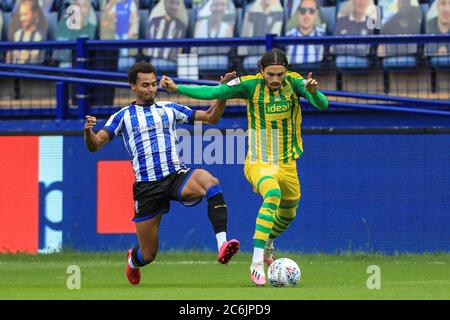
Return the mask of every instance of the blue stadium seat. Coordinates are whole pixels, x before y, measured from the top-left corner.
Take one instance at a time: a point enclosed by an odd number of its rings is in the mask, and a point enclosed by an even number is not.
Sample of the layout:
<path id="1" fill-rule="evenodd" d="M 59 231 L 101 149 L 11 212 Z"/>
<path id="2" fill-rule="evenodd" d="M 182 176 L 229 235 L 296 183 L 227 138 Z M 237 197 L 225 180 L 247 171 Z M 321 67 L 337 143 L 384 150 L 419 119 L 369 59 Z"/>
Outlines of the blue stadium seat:
<path id="1" fill-rule="evenodd" d="M 4 41 L 8 41 L 8 34 L 11 18 L 11 12 L 4 12 L 2 13 L 3 19 L 3 28 L 1 31 L 1 40 Z"/>
<path id="2" fill-rule="evenodd" d="M 199 56 L 198 61 L 199 65 L 199 69 L 202 73 L 213 74 L 222 74 L 228 70 L 230 62 L 229 61 L 229 57 L 225 55 L 208 55 L 206 56 Z"/>
<path id="3" fill-rule="evenodd" d="M 0 4 L 0 9 L 4 12 L 11 12 L 13 9 L 15 4 L 15 0 L 3 0 Z"/>
<path id="4" fill-rule="evenodd" d="M 186 38 L 193 38 L 194 30 L 197 17 L 197 9 L 187 9 L 188 15 L 188 22 Z"/>
<path id="5" fill-rule="evenodd" d="M 421 3 L 420 6 L 422 10 L 423 19 L 422 20 L 421 33 L 425 33 L 426 32 L 425 28 L 426 24 L 426 16 L 428 11 L 430 7 L 430 4 L 426 3 Z"/>
<path id="6" fill-rule="evenodd" d="M 212 47 L 201 47 L 191 50 L 192 53 L 198 53 L 199 70 L 204 77 L 215 76 L 220 74 L 221 75 L 228 71 L 231 64 L 230 56 L 232 56 L 234 50 L 233 48 L 219 47 L 218 48 Z M 192 15 L 193 19 L 190 20 L 192 24 L 190 28 L 192 30 L 191 35 L 194 38 L 201 38 L 209 36 L 210 33 L 205 33 L 206 23 L 207 20 L 205 18 L 207 13 L 203 12 L 203 8 L 208 8 L 206 7 L 195 9 L 195 16 Z M 233 34 L 226 36 L 237 37 L 237 31 L 242 23 L 242 8 L 235 8 L 235 18 Z M 196 30 L 197 26 L 197 23 L 200 23 L 198 31 Z M 220 37 L 224 37 L 226 35 L 221 33 Z M 199 34 L 195 34 L 195 32 L 199 32 Z"/>
<path id="7" fill-rule="evenodd" d="M 431 57 L 431 64 L 432 66 L 437 68 L 439 67 L 443 67 L 447 68 L 450 67 L 450 54 L 449 56 L 445 56 Z"/>
<path id="8" fill-rule="evenodd" d="M 321 9 L 327 28 L 327 34 L 332 34 L 334 30 L 336 22 L 336 7 L 334 6 L 331 6 L 327 7 L 322 7 Z"/>
<path id="9" fill-rule="evenodd" d="M 239 33 L 242 28 L 244 13 L 244 12 L 243 8 L 238 8 L 237 6 L 236 11 L 236 24 L 234 32 L 234 37 L 239 37 Z"/>
<path id="10" fill-rule="evenodd" d="M 150 58 L 150 62 L 158 71 L 161 74 L 175 75 L 177 72 L 177 63 L 174 61 L 169 60 L 160 58 Z"/>
<path id="11" fill-rule="evenodd" d="M 48 40 L 56 40 L 56 37 L 58 25 L 58 12 L 52 12 L 52 11 L 48 13 L 47 12 L 46 17 L 48 25 Z"/>
<path id="12" fill-rule="evenodd" d="M 259 55 L 257 56 L 249 56 L 245 57 L 242 64 L 244 69 L 248 72 L 251 73 L 255 72 L 259 72 L 258 65 L 258 61 L 259 63 L 260 56 Z"/>
<path id="13" fill-rule="evenodd" d="M 59 12 L 60 8 L 62 4 L 62 1 L 60 0 L 54 0 L 52 6 L 50 10 L 50 12 Z"/>
<path id="14" fill-rule="evenodd" d="M 369 58 L 365 57 L 352 56 L 344 55 L 338 55 L 335 62 L 338 69 L 357 69 L 366 68 L 370 67 L 370 63 Z"/>
<path id="15" fill-rule="evenodd" d="M 264 46 L 258 47 L 248 47 L 251 49 L 245 52 L 245 49 L 241 51 L 241 48 L 238 48 L 238 54 L 244 57 L 242 62 L 242 66 L 246 73 L 253 73 L 259 71 L 257 63 L 261 56 L 265 51 Z M 276 11 L 274 17 L 273 15 L 271 21 L 282 21 L 282 27 L 280 33 L 282 32 L 284 24 L 285 15 L 283 10 L 282 12 Z M 245 6 L 244 10 L 243 27 L 245 23 L 245 14 L 260 0 L 255 0 Z M 257 30 L 257 35 L 262 37 L 261 30 Z M 255 13 L 253 13 L 253 17 L 257 22 L 261 21 L 255 18 Z M 280 4 L 284 1 L 283 0 L 279 0 Z M 266 17 L 262 17 L 259 19 L 266 19 Z M 238 36 L 243 36 L 242 33 Z M 256 36 L 254 34 L 249 36 Z M 260 14 L 257 11 L 256 14 Z M 276 17 L 276 20 L 273 18 Z M 243 30 L 244 28 L 239 29 Z M 251 17 L 251 15 L 248 16 Z"/>
<path id="16" fill-rule="evenodd" d="M 372 49 L 370 45 L 363 45 L 360 47 L 354 45 L 342 47 L 336 46 L 332 48 L 333 52 L 336 56 L 335 61 L 337 69 L 343 71 L 353 71 L 361 69 L 366 69 L 373 65 L 373 59 L 370 57 Z M 343 36 L 343 30 L 346 30 L 345 25 L 351 22 L 338 19 L 339 12 L 344 9 L 342 6 L 349 1 L 337 1 L 335 13 L 335 20 L 330 21 L 333 25 L 333 33 L 339 36 Z M 356 36 L 372 33 L 365 27 L 359 30 L 360 34 L 353 34 Z M 331 16 L 331 12 L 326 14 Z M 343 28 L 340 30 L 337 28 Z"/>
<path id="17" fill-rule="evenodd" d="M 148 10 L 152 8 L 153 6 L 153 0 L 140 0 L 138 1 L 139 7 L 139 9 L 142 10 Z"/>
<path id="18" fill-rule="evenodd" d="M 145 39 L 146 37 L 147 28 L 148 24 L 148 19 L 150 11 L 151 10 L 145 9 L 140 9 L 139 12 L 139 19 L 140 17 L 139 24 L 139 38 L 141 39 Z"/>
<path id="19" fill-rule="evenodd" d="M 383 66 L 388 69 L 399 68 L 411 68 L 417 66 L 418 60 L 417 56 L 395 56 L 391 57 L 387 57 L 383 59 Z"/>
<path id="20" fill-rule="evenodd" d="M 400 49 L 400 53 L 395 53 L 396 51 L 392 53 L 387 52 L 388 51 L 388 45 L 384 48 L 388 55 L 382 59 L 383 61 L 382 63 L 384 68 L 389 70 L 396 69 L 406 69 L 415 67 L 418 63 L 419 59 L 418 60 L 419 51 L 417 46 L 413 45 L 403 45 L 402 49 Z M 425 14 L 428 8 L 428 4 L 421 4 L 420 7 L 422 14 L 422 23 L 418 32 L 422 32 L 424 29 Z M 394 50 L 399 50 L 398 48 Z M 392 48 L 392 44 L 390 47 Z"/>

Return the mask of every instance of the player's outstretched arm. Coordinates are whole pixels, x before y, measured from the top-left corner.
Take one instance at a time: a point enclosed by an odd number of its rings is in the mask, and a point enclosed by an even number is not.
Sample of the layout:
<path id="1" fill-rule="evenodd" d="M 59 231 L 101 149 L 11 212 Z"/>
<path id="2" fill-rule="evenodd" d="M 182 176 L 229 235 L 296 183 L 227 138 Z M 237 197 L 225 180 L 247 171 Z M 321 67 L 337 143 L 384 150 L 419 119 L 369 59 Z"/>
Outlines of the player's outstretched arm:
<path id="1" fill-rule="evenodd" d="M 193 98 L 203 100 L 217 100 L 215 99 L 223 100 L 235 98 L 245 98 L 245 94 L 242 93 L 242 89 L 237 86 L 229 86 L 225 84 L 220 84 L 216 86 L 196 85 L 197 86 L 187 85 L 177 85 L 173 80 L 166 76 L 163 76 L 160 81 L 160 86 L 170 92 L 179 94 Z"/>
<path id="2" fill-rule="evenodd" d="M 215 124 L 219 122 L 223 114 L 227 100 L 218 100 L 206 111 L 198 110 L 195 115 L 195 121 L 201 121 L 206 124 Z M 222 75 L 219 83 L 222 84 L 226 83 L 231 80 L 236 78 L 236 71 L 231 72 L 226 74 L 223 77 Z"/>
<path id="3" fill-rule="evenodd" d="M 93 128 L 96 124 L 96 117 L 91 116 L 86 114 L 86 120 L 84 128 L 84 139 L 87 147 L 90 152 L 98 151 L 110 140 L 108 134 L 105 130 L 101 130 L 97 133 L 93 132 Z"/>
<path id="4" fill-rule="evenodd" d="M 319 91 L 318 88 L 318 82 L 315 78 L 314 80 L 312 73 L 309 73 L 307 79 L 303 81 L 305 92 L 304 97 L 319 110 L 324 110 L 328 108 L 328 101 L 324 94 Z"/>

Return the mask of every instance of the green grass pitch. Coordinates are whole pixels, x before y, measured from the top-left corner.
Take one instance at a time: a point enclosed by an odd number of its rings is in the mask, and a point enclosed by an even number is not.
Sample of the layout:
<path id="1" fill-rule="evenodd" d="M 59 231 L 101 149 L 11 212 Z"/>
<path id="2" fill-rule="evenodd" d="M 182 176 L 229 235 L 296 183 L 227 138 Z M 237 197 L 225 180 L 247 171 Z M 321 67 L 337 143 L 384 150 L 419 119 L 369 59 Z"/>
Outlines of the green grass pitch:
<path id="1" fill-rule="evenodd" d="M 0 255 L 0 299 L 147 299 L 158 300 L 199 299 L 212 300 L 321 299 L 450 299 L 450 254 L 401 255 L 389 256 L 359 254 L 337 255 L 302 255 L 278 252 L 278 256 L 293 258 L 300 266 L 303 275 L 299 286 L 291 288 L 254 287 L 249 280 L 249 264 L 251 257 L 249 253 L 239 253 L 227 266 L 219 265 L 215 259 L 216 254 L 205 252 L 161 252 L 154 263 L 142 269 L 142 278 L 139 286 L 133 287 L 127 281 L 124 274 L 126 253 L 87 253 L 68 252 L 48 255 L 5 254 Z M 81 271 L 80 289 L 67 289 L 67 282 L 71 274 L 66 273 L 69 265 L 78 265 Z M 366 271 L 370 265 L 379 265 L 381 289 L 368 290 L 367 281 L 371 274 Z"/>

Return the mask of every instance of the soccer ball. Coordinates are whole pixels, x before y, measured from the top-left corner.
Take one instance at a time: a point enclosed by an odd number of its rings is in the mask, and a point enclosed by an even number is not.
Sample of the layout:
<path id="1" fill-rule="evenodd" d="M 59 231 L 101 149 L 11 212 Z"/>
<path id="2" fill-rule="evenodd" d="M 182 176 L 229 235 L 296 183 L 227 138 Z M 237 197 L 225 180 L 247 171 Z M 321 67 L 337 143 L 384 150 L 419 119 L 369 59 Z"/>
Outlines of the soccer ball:
<path id="1" fill-rule="evenodd" d="M 268 279 L 273 287 L 292 287 L 296 285 L 300 282 L 301 275 L 301 271 L 299 267 L 296 262 L 288 258 L 279 258 L 273 262 L 270 266 L 268 270 Z"/>

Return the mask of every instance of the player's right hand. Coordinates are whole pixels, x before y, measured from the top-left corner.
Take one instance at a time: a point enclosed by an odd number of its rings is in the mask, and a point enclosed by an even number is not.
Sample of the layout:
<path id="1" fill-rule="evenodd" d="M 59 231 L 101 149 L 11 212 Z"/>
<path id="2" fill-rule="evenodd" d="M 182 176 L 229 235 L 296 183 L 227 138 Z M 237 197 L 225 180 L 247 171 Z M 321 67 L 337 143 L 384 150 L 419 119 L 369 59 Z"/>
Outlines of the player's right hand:
<path id="1" fill-rule="evenodd" d="M 86 115 L 85 118 L 86 120 L 84 128 L 86 130 L 93 129 L 93 128 L 96 124 L 96 117 L 88 115 Z"/>
<path id="2" fill-rule="evenodd" d="M 175 92 L 179 89 L 178 88 L 175 82 L 169 77 L 165 75 L 163 75 L 159 83 L 160 87 L 165 89 L 170 92 Z"/>

